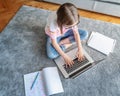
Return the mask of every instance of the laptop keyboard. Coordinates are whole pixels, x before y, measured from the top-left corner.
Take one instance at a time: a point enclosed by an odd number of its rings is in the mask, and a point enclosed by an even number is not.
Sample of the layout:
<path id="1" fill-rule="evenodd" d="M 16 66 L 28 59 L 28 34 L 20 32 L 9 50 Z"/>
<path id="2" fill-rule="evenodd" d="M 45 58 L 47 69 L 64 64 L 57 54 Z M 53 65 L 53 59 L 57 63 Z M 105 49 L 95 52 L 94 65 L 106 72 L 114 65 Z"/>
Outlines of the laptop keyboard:
<path id="1" fill-rule="evenodd" d="M 78 58 L 76 58 L 72 61 L 74 61 L 74 63 L 72 67 L 66 67 L 66 65 L 63 65 L 67 73 L 70 73 L 80 67 L 89 62 L 87 58 L 86 58 L 82 61 L 78 61 Z"/>

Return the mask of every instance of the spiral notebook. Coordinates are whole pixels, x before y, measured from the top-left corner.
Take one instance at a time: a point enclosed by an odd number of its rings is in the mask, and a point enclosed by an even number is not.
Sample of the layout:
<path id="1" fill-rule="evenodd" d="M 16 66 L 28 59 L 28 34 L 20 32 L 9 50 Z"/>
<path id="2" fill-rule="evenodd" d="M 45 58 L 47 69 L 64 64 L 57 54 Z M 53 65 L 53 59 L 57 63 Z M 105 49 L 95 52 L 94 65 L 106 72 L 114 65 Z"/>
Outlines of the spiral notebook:
<path id="1" fill-rule="evenodd" d="M 108 55 L 113 52 L 116 42 L 116 40 L 102 34 L 97 32 L 92 32 L 87 42 L 87 45 L 92 48 L 106 55 Z"/>

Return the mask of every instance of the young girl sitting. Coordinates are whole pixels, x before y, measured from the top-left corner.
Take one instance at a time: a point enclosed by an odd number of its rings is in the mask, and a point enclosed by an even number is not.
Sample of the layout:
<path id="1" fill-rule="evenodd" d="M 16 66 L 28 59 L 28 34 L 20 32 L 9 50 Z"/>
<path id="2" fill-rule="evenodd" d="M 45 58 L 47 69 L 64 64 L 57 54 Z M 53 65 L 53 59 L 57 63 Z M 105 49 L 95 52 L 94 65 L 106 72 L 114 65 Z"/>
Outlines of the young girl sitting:
<path id="1" fill-rule="evenodd" d="M 67 47 L 72 43 L 76 41 L 77 43 L 78 50 L 77 51 L 76 55 L 78 59 L 78 61 L 80 61 L 84 59 L 84 55 L 82 49 L 81 40 L 83 40 L 87 38 L 88 34 L 86 31 L 79 29 L 78 30 L 78 26 L 77 26 L 80 21 L 79 22 L 80 18 L 77 8 L 76 7 L 76 6 L 70 3 L 64 3 L 64 4 L 60 6 L 58 10 L 51 13 L 48 18 L 47 21 L 46 27 L 45 28 L 45 32 L 47 35 L 47 42 L 46 46 L 47 54 L 50 59 L 54 59 L 61 55 L 63 58 L 65 62 L 68 66 L 72 66 L 74 63 L 72 59 L 64 52 Z"/>

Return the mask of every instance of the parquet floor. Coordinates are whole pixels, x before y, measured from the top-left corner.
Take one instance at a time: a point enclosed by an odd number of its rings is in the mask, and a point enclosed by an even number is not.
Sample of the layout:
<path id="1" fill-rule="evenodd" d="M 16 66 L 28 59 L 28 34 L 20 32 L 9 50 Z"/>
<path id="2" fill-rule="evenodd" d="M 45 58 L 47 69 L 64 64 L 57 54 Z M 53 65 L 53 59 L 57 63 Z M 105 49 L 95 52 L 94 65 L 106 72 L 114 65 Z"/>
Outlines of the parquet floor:
<path id="1" fill-rule="evenodd" d="M 59 6 L 59 5 L 51 3 L 44 2 L 40 1 L 42 2 L 38 2 L 34 0 L 5 0 L 5 2 L 6 6 L 7 6 L 5 10 L 4 11 L 0 11 L 0 32 L 1 32 L 11 19 L 16 13 L 21 6 L 24 5 L 32 6 L 34 7 L 41 8 L 49 10 L 56 10 Z M 120 18 L 112 16 L 110 16 L 98 13 L 88 11 L 82 10 L 79 9 L 80 15 L 86 17 L 95 19 L 100 20 L 101 20 L 114 23 L 120 24 Z M 2 1 L 3 3 L 4 1 L 4 0 Z"/>

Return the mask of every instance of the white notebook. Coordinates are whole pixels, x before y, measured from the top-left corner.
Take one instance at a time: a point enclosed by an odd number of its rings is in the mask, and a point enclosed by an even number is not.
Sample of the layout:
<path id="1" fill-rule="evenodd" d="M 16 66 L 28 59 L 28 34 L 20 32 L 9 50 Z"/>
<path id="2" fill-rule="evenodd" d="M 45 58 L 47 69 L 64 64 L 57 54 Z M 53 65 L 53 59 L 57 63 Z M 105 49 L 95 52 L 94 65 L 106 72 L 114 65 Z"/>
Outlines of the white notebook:
<path id="1" fill-rule="evenodd" d="M 59 93 L 64 92 L 63 88 L 58 72 L 57 67 L 46 67 L 48 68 L 44 68 L 40 71 L 31 73 L 24 75 L 24 79 L 25 91 L 26 96 L 46 96 Z M 36 80 L 33 87 L 32 86 L 32 90 L 31 87 L 36 77 Z M 37 79 L 36 76 L 36 75 L 38 74 Z"/>
<path id="2" fill-rule="evenodd" d="M 112 51 L 113 53 L 113 50 L 115 46 L 116 40 L 106 36 L 100 33 L 96 32 L 92 32 L 87 42 L 88 46 L 96 50 L 101 52 L 106 55 L 109 55 Z"/>

